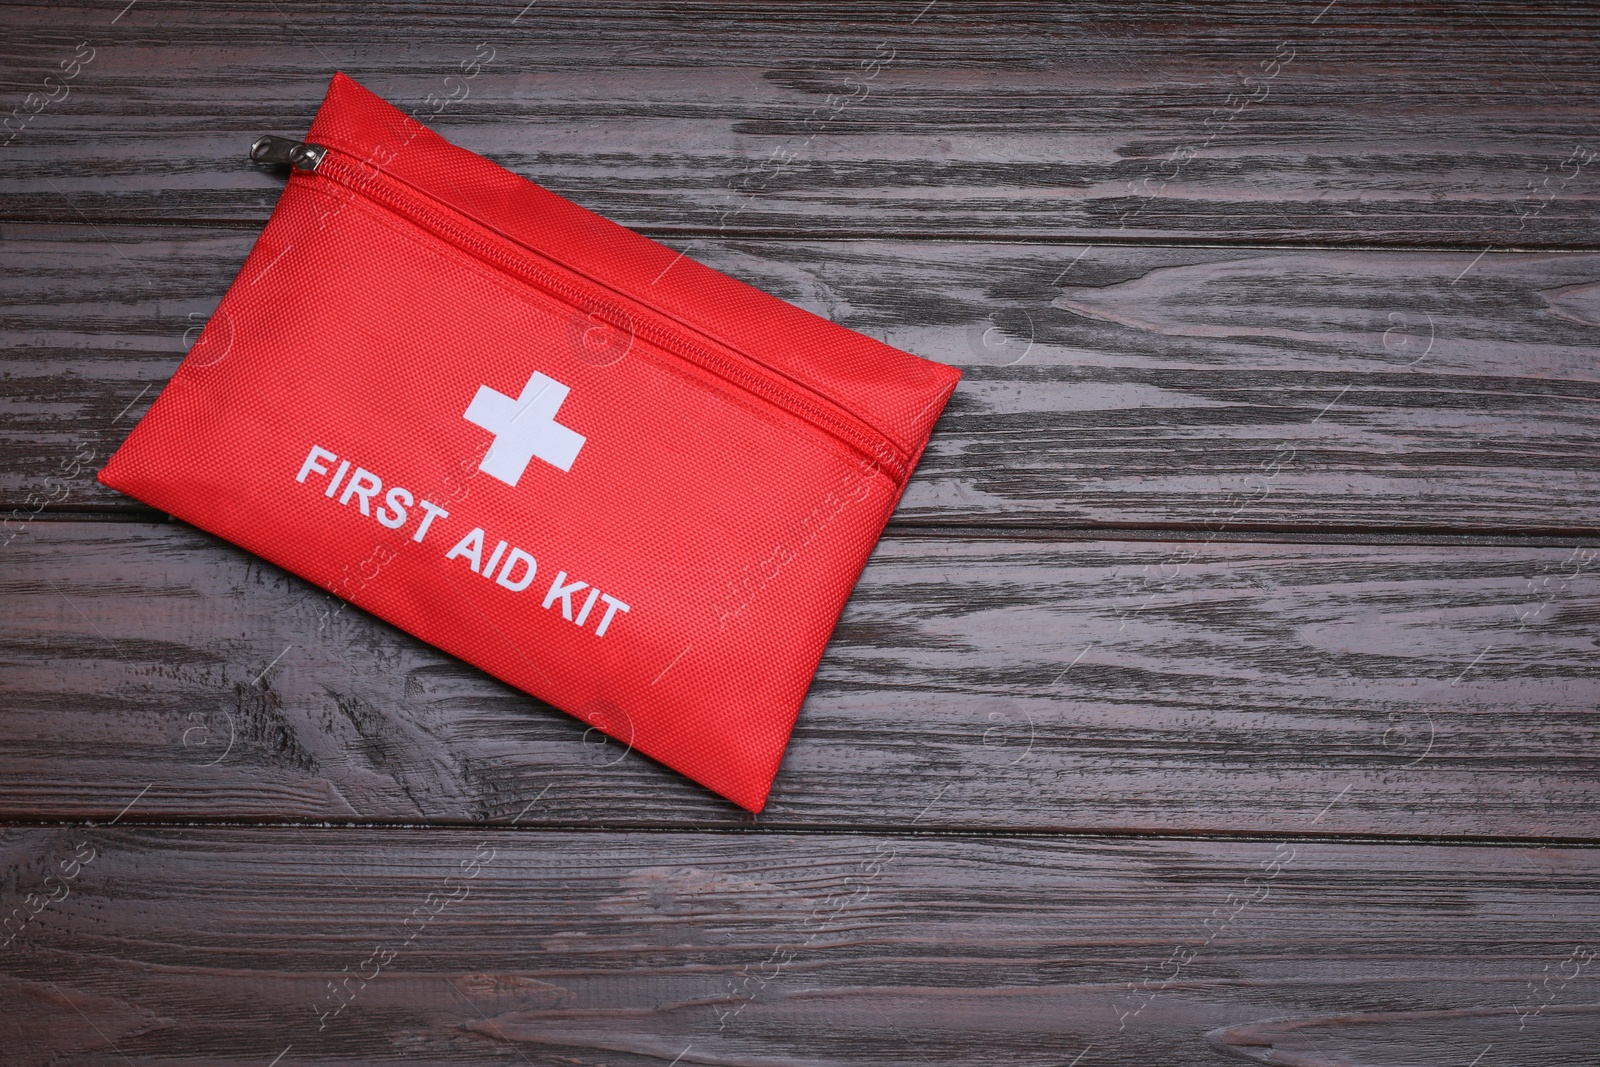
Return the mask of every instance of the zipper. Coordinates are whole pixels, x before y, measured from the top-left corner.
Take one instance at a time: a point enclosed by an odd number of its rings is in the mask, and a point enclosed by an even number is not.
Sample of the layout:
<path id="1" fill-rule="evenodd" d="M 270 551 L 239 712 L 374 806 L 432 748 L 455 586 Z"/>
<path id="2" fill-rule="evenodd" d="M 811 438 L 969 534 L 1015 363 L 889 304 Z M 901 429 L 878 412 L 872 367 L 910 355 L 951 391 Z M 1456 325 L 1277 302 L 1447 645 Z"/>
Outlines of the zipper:
<path id="1" fill-rule="evenodd" d="M 769 369 L 764 375 L 684 335 L 693 329 L 642 304 L 635 298 L 584 275 L 578 284 L 555 275 L 534 259 L 541 259 L 575 275 L 568 267 L 437 201 L 427 194 L 373 166 L 358 164 L 350 154 L 322 145 L 268 135 L 260 138 L 250 147 L 250 159 L 257 163 L 287 165 L 300 172 L 319 175 L 369 198 L 497 268 L 575 308 L 594 303 L 594 294 L 583 291 L 591 286 L 650 317 L 642 321 L 629 310 L 633 332 L 662 349 L 807 422 L 871 460 L 875 466 L 886 467 L 897 487 L 903 486 L 908 475 L 908 458 L 889 439 L 851 414 L 833 410 L 834 402 L 815 399 L 806 388 Z M 455 215 L 494 235 L 492 241 L 453 221 Z"/>
<path id="2" fill-rule="evenodd" d="M 300 142 L 287 138 L 266 135 L 259 138 L 251 146 L 249 157 L 253 162 L 278 165 L 287 164 L 301 171 L 315 171 L 328 150 L 325 146 Z"/>

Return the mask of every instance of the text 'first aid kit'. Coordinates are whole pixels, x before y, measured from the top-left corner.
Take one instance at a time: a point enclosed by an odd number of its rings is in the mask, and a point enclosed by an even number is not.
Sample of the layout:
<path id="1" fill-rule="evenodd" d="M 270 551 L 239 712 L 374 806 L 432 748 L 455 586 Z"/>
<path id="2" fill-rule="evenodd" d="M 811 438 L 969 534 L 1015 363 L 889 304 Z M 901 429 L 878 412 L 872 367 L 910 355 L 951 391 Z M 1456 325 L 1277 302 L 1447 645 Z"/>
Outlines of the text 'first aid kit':
<path id="1" fill-rule="evenodd" d="M 434 134 L 343 75 L 337 75 L 304 143 L 264 137 L 252 155 L 292 166 L 288 185 L 238 276 L 165 391 L 99 475 L 102 482 L 245 548 L 618 739 L 752 811 L 761 810 L 826 642 L 960 374 L 823 320 L 608 221 Z"/>

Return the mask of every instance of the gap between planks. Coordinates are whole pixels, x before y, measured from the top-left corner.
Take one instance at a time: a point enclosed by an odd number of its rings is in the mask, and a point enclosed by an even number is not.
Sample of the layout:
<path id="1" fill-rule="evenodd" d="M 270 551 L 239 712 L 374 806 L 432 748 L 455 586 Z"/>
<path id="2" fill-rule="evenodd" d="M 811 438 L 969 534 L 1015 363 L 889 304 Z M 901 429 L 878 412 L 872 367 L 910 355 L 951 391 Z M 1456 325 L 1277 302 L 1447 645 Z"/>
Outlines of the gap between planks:
<path id="1" fill-rule="evenodd" d="M 1182 544 L 1198 541 L 1249 544 L 1314 544 L 1368 546 L 1559 548 L 1600 546 L 1600 528 L 1565 528 L 1509 530 L 1461 527 L 1325 527 L 1315 530 L 1271 525 L 1238 524 L 1216 531 L 1190 525 L 1049 525 L 1001 520 L 981 524 L 919 519 L 893 519 L 885 528 L 882 537 L 1005 540 L 1051 542 L 1094 541 L 1127 541 Z M 45 507 L 29 521 L 158 524 L 181 521 L 136 503 L 124 509 L 91 508 L 75 509 L 69 505 Z"/>
<path id="2" fill-rule="evenodd" d="M 1398 847 L 1468 847 L 1600 849 L 1600 837 L 1561 835 L 1457 834 L 1380 834 L 1368 832 L 1157 829 L 1153 830 L 1074 827 L 1035 829 L 914 826 L 910 823 L 861 824 L 855 823 L 765 826 L 681 825 L 622 821 L 611 823 L 557 822 L 540 823 L 488 822 L 458 819 L 423 822 L 377 818 L 362 820 L 316 820 L 134 816 L 109 820 L 12 817 L 0 819 L 0 832 L 11 829 L 85 828 L 204 829 L 451 832 L 462 831 L 533 834 L 571 833 L 576 834 L 682 835 L 686 834 L 757 837 L 895 837 L 954 840 L 1040 839 L 1054 841 L 1207 841 L 1241 843 L 1293 842 Z"/>
<path id="3" fill-rule="evenodd" d="M 1405 252 L 1463 254 L 1592 254 L 1600 251 L 1600 242 L 1514 245 L 1479 241 L 1366 240 L 1338 241 L 1187 238 L 1165 234 L 1140 235 L 1122 233 L 1110 237 L 1094 234 L 1026 234 L 980 231 L 897 231 L 870 229 L 795 230 L 790 228 L 680 227 L 638 225 L 628 229 L 657 241 L 744 240 L 816 242 L 888 241 L 921 244 L 965 244 L 1075 247 L 1088 244 L 1101 249 L 1351 252 Z M 99 227 L 219 229 L 258 232 L 265 228 L 266 218 L 165 217 L 75 214 L 0 214 L 0 225 L 70 227 L 84 230 Z"/>

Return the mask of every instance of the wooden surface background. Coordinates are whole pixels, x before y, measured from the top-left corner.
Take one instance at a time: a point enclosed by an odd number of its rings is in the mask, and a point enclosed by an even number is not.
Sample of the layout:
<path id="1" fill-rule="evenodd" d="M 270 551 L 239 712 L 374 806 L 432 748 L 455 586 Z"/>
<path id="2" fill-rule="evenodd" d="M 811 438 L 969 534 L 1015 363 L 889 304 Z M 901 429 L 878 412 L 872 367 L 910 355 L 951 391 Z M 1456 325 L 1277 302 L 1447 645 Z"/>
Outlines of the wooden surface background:
<path id="1" fill-rule="evenodd" d="M 1501 1067 L 1600 1063 L 1600 107 L 1600 11 L 1584 6 L 1334 4 L 733 6 L 684 4 L 9 4 L 0 15 L 0 87 L 10 112 L 0 165 L 0 543 L 0 1063 L 247 1065 L 431 1063 L 730 1065 L 981 1064 L 1068 1067 L 1249 1062 L 1307 1067 Z M 180 362 L 268 217 L 283 179 L 244 160 L 255 135 L 303 133 L 334 69 L 342 69 L 469 149 L 815 313 L 966 372 L 913 483 L 839 624 L 768 807 L 758 818 L 272 566 L 101 487 L 92 479 Z"/>

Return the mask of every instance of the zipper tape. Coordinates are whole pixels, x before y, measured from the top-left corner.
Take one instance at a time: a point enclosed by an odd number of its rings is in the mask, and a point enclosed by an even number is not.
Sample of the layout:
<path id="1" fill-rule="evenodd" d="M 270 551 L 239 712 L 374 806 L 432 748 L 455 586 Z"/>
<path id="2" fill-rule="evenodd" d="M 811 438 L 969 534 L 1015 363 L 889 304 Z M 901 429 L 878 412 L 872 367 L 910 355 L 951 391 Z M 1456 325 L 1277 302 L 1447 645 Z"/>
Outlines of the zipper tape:
<path id="1" fill-rule="evenodd" d="M 369 164 L 363 166 L 342 150 L 266 135 L 252 145 L 249 158 L 257 163 L 287 165 L 304 174 L 316 174 L 384 207 L 525 284 L 529 284 L 573 308 L 584 309 L 612 299 L 626 303 L 635 333 L 659 348 L 737 388 L 812 425 L 886 469 L 898 489 L 909 475 L 909 458 L 886 437 L 829 400 L 741 353 L 736 360 L 698 342 L 699 331 L 619 290 L 577 272 L 546 255 L 521 243 Z M 555 277 L 545 265 L 532 261 L 535 257 L 570 276 Z M 473 226 L 492 235 L 492 240 L 472 231 Z M 714 347 L 727 348 L 723 343 L 706 338 Z M 452 217 L 463 219 L 470 225 L 462 227 Z"/>

